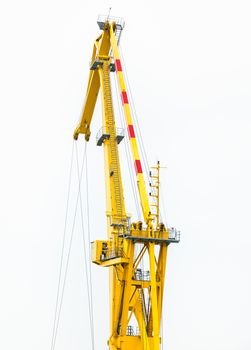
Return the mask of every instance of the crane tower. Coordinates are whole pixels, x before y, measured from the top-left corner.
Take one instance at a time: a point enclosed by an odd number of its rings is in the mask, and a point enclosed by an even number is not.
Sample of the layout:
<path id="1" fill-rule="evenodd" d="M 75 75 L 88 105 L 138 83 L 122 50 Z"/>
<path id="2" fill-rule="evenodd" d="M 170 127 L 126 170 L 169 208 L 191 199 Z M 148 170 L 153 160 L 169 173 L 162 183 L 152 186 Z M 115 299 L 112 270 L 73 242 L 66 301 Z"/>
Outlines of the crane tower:
<path id="1" fill-rule="evenodd" d="M 110 334 L 108 342 L 109 350 L 159 350 L 161 343 L 161 323 L 167 252 L 169 244 L 179 242 L 179 232 L 173 229 L 168 229 L 164 223 L 160 222 L 159 209 L 159 175 L 160 167 L 159 162 L 151 171 L 151 195 L 147 192 L 132 115 L 119 49 L 119 42 L 124 25 L 124 20 L 100 15 L 97 22 L 102 33 L 95 39 L 91 61 L 88 85 L 82 114 L 79 122 L 74 132 L 74 140 L 78 139 L 79 134 L 84 134 L 87 142 L 91 136 L 90 127 L 94 109 L 99 91 L 101 92 L 102 106 L 102 127 L 97 137 L 97 145 L 102 146 L 104 151 L 107 225 L 107 239 L 97 240 L 92 243 L 92 262 L 102 267 L 107 267 L 109 271 L 110 319 Z M 126 210 L 119 152 L 119 144 L 124 137 L 116 127 L 112 97 L 110 75 L 116 73 L 130 143 L 131 155 L 134 165 L 139 198 L 142 211 L 143 221 L 131 222 Z M 144 271 L 142 261 L 147 261 L 148 270 Z"/>

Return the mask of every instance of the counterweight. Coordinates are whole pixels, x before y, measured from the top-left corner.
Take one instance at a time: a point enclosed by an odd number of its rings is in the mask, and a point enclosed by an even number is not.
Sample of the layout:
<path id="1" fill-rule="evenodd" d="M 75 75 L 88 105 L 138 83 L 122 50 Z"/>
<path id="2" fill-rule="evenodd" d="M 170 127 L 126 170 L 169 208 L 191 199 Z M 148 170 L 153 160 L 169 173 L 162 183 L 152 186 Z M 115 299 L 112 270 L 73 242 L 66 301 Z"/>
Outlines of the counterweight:
<path id="1" fill-rule="evenodd" d="M 123 69 L 120 58 L 118 44 L 124 25 L 123 19 L 100 17 L 98 23 L 102 32 L 95 41 L 90 69 L 89 79 L 83 111 L 78 125 L 74 133 L 74 138 L 78 139 L 79 134 L 85 134 L 85 140 L 89 142 L 91 121 L 99 90 L 101 90 L 101 95 L 103 111 L 102 127 L 97 139 L 97 145 L 103 146 L 104 152 L 107 224 L 107 239 L 92 242 L 92 262 L 110 269 L 110 336 L 108 342 L 110 350 L 143 350 L 159 350 L 161 342 L 160 326 L 161 322 L 167 251 L 170 243 L 179 241 L 179 235 L 176 230 L 167 228 L 164 223 L 159 222 L 159 162 L 154 169 L 155 173 L 151 175 L 153 180 L 152 187 L 153 192 L 150 198 L 147 192 L 140 157 L 124 76 Z M 111 91 L 110 74 L 116 74 L 130 142 L 131 154 L 134 165 L 143 218 L 143 222 L 131 222 L 126 212 L 119 155 L 119 144 L 123 136 L 116 126 Z M 148 270 L 144 270 L 143 261 L 147 261 Z"/>

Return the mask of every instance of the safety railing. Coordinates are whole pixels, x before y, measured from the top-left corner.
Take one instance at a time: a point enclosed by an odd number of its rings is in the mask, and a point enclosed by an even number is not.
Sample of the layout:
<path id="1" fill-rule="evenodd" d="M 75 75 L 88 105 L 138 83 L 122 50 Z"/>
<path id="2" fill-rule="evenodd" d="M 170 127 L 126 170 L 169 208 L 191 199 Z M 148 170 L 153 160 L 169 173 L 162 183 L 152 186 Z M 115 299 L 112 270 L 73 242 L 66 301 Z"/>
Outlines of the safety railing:
<path id="1" fill-rule="evenodd" d="M 109 15 L 99 15 L 97 21 L 98 24 L 100 29 L 103 30 L 106 22 L 115 22 L 116 26 L 122 30 L 124 28 L 125 24 L 125 22 L 123 18 L 111 16 Z"/>
<path id="2" fill-rule="evenodd" d="M 138 336 L 140 335 L 139 328 L 137 327 L 131 326 L 133 325 L 131 325 L 127 326 L 127 328 L 126 335 L 129 336 Z"/>
<path id="3" fill-rule="evenodd" d="M 179 242 L 180 240 L 180 231 L 176 229 L 173 227 L 169 228 L 168 229 L 169 235 L 169 239 L 174 240 L 172 241 Z"/>
<path id="4" fill-rule="evenodd" d="M 96 144 L 99 146 L 101 146 L 105 139 L 109 139 L 110 137 L 110 135 L 106 127 L 101 127 L 96 136 Z M 116 139 L 118 144 L 122 141 L 125 135 L 124 129 L 119 127 L 117 128 L 116 129 Z"/>
<path id="5" fill-rule="evenodd" d="M 118 127 L 116 129 L 116 134 L 117 140 L 119 138 L 123 139 L 125 135 L 125 133 L 124 128 Z"/>
<path id="6" fill-rule="evenodd" d="M 116 258 L 125 257 L 125 256 L 123 248 L 113 248 L 115 249 L 111 249 L 103 250 L 101 256 L 100 255 L 100 260 L 103 261 Z"/>
<path id="7" fill-rule="evenodd" d="M 141 269 L 136 269 L 136 271 L 134 273 L 134 280 L 143 281 L 150 281 L 150 271 L 144 271 Z"/>

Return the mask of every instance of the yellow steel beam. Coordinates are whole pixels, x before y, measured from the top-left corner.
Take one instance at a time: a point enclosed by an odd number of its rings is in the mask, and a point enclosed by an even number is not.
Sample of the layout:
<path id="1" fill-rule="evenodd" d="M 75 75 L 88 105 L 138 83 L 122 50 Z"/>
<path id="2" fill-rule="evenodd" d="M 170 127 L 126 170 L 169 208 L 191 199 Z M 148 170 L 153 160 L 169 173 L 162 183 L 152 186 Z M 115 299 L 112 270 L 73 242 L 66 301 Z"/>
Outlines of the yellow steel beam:
<path id="1" fill-rule="evenodd" d="M 141 162 L 138 147 L 137 141 L 135 135 L 132 116 L 127 93 L 126 85 L 123 73 L 117 41 L 114 31 L 114 27 L 110 25 L 110 35 L 111 45 L 115 62 L 116 70 L 121 97 L 126 121 L 130 140 L 131 150 L 135 168 L 137 178 L 137 182 L 140 200 L 141 205 L 145 222 L 150 224 L 152 220 L 148 198 Z"/>
<path id="2" fill-rule="evenodd" d="M 90 127 L 99 89 L 101 93 L 103 113 L 102 126 L 110 138 L 103 139 L 106 197 L 107 229 L 107 241 L 96 241 L 94 245 L 97 249 L 93 261 L 99 265 L 108 267 L 110 279 L 110 337 L 108 342 L 110 350 L 160 350 L 160 325 L 164 285 L 167 248 L 166 244 L 161 244 L 160 241 L 168 238 L 168 233 L 158 228 L 160 222 L 153 230 L 153 219 L 159 213 L 151 214 L 149 201 L 144 178 L 137 141 L 135 135 L 130 105 L 128 99 L 125 81 L 121 64 L 115 31 L 116 24 L 106 22 L 102 33 L 95 41 L 93 51 L 85 102 L 79 123 L 74 132 L 74 138 L 77 139 L 79 134 L 84 134 L 87 142 L 90 136 Z M 117 79 L 121 95 L 125 119 L 127 124 L 130 141 L 131 152 L 135 167 L 139 196 L 146 227 L 142 228 L 142 222 L 135 223 L 128 227 L 124 198 L 118 146 L 116 138 L 116 128 L 111 91 L 110 74 L 111 63 L 115 63 Z M 138 279 L 136 275 L 137 270 L 146 257 L 149 257 L 150 279 Z M 127 335 L 127 328 L 134 314 L 140 332 L 139 336 Z M 146 306 L 145 291 L 149 292 L 149 311 Z M 160 244 L 158 260 L 155 255 L 155 244 Z M 136 247 L 140 243 L 140 251 L 136 255 Z M 159 186 L 159 174 L 157 174 L 157 182 L 154 186 Z M 138 240 L 126 239 L 127 234 L 129 238 L 135 236 Z M 109 249 L 114 253 L 110 254 Z"/>

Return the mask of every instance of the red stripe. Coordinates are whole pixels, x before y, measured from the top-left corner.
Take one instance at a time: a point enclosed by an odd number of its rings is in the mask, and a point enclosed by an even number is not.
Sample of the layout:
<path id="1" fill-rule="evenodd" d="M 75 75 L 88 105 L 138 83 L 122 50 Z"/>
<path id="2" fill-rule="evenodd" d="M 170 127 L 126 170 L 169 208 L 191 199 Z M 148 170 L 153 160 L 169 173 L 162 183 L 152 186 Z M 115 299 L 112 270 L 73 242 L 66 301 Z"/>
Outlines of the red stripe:
<path id="1" fill-rule="evenodd" d="M 128 133 L 130 138 L 135 138 L 135 134 L 133 125 L 128 125 Z"/>
<path id="2" fill-rule="evenodd" d="M 123 104 L 128 104 L 128 99 L 126 91 L 123 91 L 121 95 Z"/>
<path id="3" fill-rule="evenodd" d="M 136 174 L 141 173 L 142 173 L 142 169 L 140 160 L 135 160 L 135 166 Z"/>
<path id="4" fill-rule="evenodd" d="M 119 72 L 117 71 L 122 71 L 122 68 L 120 59 L 116 59 L 115 62 L 116 71 Z"/>

